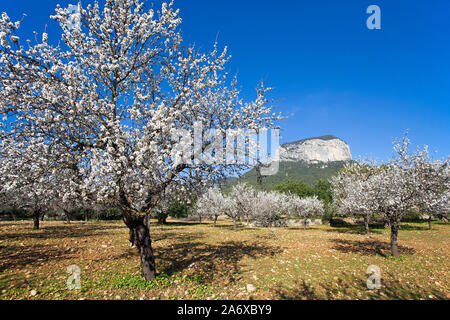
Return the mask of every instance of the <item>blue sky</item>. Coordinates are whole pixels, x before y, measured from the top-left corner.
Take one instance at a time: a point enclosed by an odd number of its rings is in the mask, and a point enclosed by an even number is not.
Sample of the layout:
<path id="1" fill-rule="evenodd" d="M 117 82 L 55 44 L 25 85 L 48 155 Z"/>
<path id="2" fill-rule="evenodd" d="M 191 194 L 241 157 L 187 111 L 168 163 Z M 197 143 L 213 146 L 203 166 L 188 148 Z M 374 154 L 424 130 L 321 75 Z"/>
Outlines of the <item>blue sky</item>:
<path id="1" fill-rule="evenodd" d="M 227 45 L 232 56 L 228 71 L 237 74 L 245 96 L 251 98 L 259 81 L 263 80 L 274 89 L 271 96 L 277 109 L 290 118 L 280 122 L 282 143 L 313 136 L 333 134 L 348 142 L 354 158 L 371 156 L 379 160 L 387 160 L 392 154 L 392 141 L 408 128 L 414 145 L 429 145 L 431 150 L 437 150 L 436 158 L 447 157 L 450 153 L 450 18 L 450 1 L 362 0 L 337 1 L 333 0 L 270 0 L 177 0 L 174 5 L 180 9 L 183 20 L 182 27 L 185 41 L 209 50 L 218 35 L 219 45 Z M 5 11 L 14 19 L 20 19 L 23 13 L 27 14 L 23 24 L 23 32 L 31 38 L 33 30 L 42 32 L 46 23 L 50 39 L 56 39 L 59 33 L 59 26 L 48 18 L 57 4 L 65 5 L 77 2 L 60 0 L 33 1 L 1 0 L 0 11 Z M 381 8 L 381 30 L 370 30 L 366 28 L 367 8 L 372 3 Z M 157 8 L 161 1 L 156 1 Z"/>

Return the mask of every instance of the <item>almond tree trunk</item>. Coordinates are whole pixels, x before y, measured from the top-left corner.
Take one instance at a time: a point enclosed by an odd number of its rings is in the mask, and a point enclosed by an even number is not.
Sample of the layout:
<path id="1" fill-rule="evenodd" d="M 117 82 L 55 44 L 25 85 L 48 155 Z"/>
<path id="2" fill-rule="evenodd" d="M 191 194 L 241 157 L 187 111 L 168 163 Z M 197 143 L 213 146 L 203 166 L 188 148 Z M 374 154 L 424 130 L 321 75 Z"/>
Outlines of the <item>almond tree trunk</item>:
<path id="1" fill-rule="evenodd" d="M 158 219 L 158 224 L 167 224 L 167 216 L 165 215 L 163 216 L 159 216 Z"/>
<path id="2" fill-rule="evenodd" d="M 148 281 L 154 280 L 156 276 L 156 266 L 154 254 L 151 245 L 151 239 L 149 229 L 146 220 L 147 220 L 145 216 L 136 215 L 131 213 L 124 213 L 124 221 L 130 231 L 130 239 L 131 243 L 137 247 L 140 256 L 142 272 L 142 276 Z"/>
<path id="3" fill-rule="evenodd" d="M 39 230 L 40 220 L 40 212 L 37 210 L 33 212 L 33 220 L 34 224 L 33 228 L 37 230 L 38 228 Z"/>
<path id="4" fill-rule="evenodd" d="M 66 210 L 64 210 L 64 214 L 66 218 L 67 223 L 70 224 L 70 215 L 68 211 Z"/>
<path id="5" fill-rule="evenodd" d="M 233 229 L 236 230 L 237 230 L 237 224 L 236 220 L 238 219 L 234 218 L 233 219 Z"/>
<path id="6" fill-rule="evenodd" d="M 364 222 L 366 235 L 369 235 L 370 233 L 369 222 L 369 218 L 366 216 L 364 216 Z"/>
<path id="7" fill-rule="evenodd" d="M 217 221 L 217 216 L 214 216 L 214 225 L 213 223 L 214 227 L 216 227 Z"/>
<path id="8" fill-rule="evenodd" d="M 398 238 L 398 223 L 396 222 L 392 222 L 391 225 L 391 237 L 390 242 L 391 248 L 391 252 L 394 257 L 399 257 Z"/>
<path id="9" fill-rule="evenodd" d="M 429 215 L 428 218 L 428 225 L 430 231 L 432 229 L 431 222 L 431 215 Z"/>

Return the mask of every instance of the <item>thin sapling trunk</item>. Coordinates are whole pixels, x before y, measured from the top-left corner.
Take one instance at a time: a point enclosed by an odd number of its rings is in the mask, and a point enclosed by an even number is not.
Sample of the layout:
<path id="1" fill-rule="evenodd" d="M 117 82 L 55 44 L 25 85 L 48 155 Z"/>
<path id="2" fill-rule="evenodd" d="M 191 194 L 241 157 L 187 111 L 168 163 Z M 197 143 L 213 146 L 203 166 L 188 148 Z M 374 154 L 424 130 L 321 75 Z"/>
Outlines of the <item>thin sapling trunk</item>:
<path id="1" fill-rule="evenodd" d="M 366 235 L 369 235 L 370 233 L 369 222 L 369 218 L 366 216 L 364 216 L 364 223 Z"/>

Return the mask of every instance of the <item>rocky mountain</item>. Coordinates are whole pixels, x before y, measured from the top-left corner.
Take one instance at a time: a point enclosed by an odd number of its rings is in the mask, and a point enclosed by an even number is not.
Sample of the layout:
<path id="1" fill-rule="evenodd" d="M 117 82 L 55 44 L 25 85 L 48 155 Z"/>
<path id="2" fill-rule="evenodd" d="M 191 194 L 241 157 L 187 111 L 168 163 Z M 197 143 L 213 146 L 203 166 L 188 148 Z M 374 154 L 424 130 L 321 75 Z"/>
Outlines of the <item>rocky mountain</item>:
<path id="1" fill-rule="evenodd" d="M 331 135 L 326 136 L 316 137 L 299 140 L 294 142 L 286 143 L 280 146 L 280 161 L 278 173 L 271 176 L 265 176 L 263 179 L 264 185 L 269 187 L 287 180 L 302 181 L 312 185 L 321 179 L 327 180 L 334 175 L 350 161 L 352 161 L 352 157 L 349 146 L 346 142 L 339 138 Z M 257 185 L 256 173 L 253 168 L 238 178 L 232 179 L 231 184 L 245 182 L 252 185 Z"/>
<path id="2" fill-rule="evenodd" d="M 336 161 L 348 161 L 352 160 L 350 148 L 346 142 L 341 139 L 331 135 L 305 139 L 289 143 L 283 144 L 280 148 L 280 161 L 303 161 L 311 163 L 329 162 Z"/>

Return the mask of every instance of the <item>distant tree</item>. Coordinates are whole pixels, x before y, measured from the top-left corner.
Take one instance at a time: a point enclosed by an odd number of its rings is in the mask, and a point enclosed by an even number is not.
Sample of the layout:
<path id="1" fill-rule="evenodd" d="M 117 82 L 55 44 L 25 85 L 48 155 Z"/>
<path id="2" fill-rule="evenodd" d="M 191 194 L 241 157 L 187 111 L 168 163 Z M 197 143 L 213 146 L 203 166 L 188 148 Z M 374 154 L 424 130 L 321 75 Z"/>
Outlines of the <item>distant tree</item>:
<path id="1" fill-rule="evenodd" d="M 254 198 L 250 205 L 252 214 L 251 215 L 251 219 L 257 222 L 260 226 L 267 227 L 275 226 L 280 223 L 283 215 L 287 213 L 287 202 L 288 196 L 284 194 L 274 191 L 260 191 L 256 193 Z"/>
<path id="2" fill-rule="evenodd" d="M 347 165 L 339 172 L 339 174 L 331 179 L 331 183 L 334 195 L 333 196 L 334 205 L 337 209 L 339 214 L 359 217 L 363 217 L 366 234 L 370 234 L 370 229 L 369 225 L 372 217 L 375 212 L 376 202 L 375 203 L 378 190 L 372 188 L 370 177 L 377 173 L 377 169 L 374 163 L 358 162 L 355 162 Z"/>
<path id="3" fill-rule="evenodd" d="M 39 152 L 33 152 L 31 145 L 26 140 L 14 143 L 4 143 L 0 151 L 1 164 L 0 169 L 0 193 L 2 196 L 4 206 L 26 210 L 33 219 L 33 229 L 39 229 L 41 216 L 54 205 L 54 200 L 57 195 L 55 181 L 47 171 L 47 162 L 41 157 Z M 45 152 L 45 147 L 39 151 Z"/>
<path id="4" fill-rule="evenodd" d="M 188 217 L 190 211 L 192 206 L 190 201 L 186 200 L 174 200 L 176 201 L 172 201 L 169 205 L 168 212 L 169 210 L 169 216 L 173 217 L 174 218 L 183 218 Z"/>
<path id="5" fill-rule="evenodd" d="M 231 191 L 230 196 L 234 201 L 236 205 L 236 209 L 238 212 L 240 217 L 245 217 L 247 223 L 248 223 L 253 213 L 253 204 L 255 200 L 256 190 L 251 187 L 245 184 L 241 183 L 233 187 Z"/>
<path id="6" fill-rule="evenodd" d="M 302 198 L 313 196 L 314 194 L 313 188 L 309 185 L 303 182 L 304 181 L 299 181 L 287 180 L 286 182 L 278 184 L 273 189 L 279 192 L 294 194 Z"/>
<path id="7" fill-rule="evenodd" d="M 337 191 L 337 200 L 349 212 L 360 210 L 367 213 L 372 212 L 381 213 L 389 224 L 391 231 L 391 252 L 394 257 L 399 257 L 398 236 L 399 224 L 406 213 L 416 208 L 428 212 L 432 212 L 439 208 L 448 208 L 448 200 L 449 176 L 448 161 L 430 161 L 426 147 L 413 154 L 409 152 L 410 141 L 405 134 L 402 140 L 394 145 L 395 156 L 387 164 L 376 166 L 355 165 L 347 169 L 351 174 L 347 176 L 341 174 L 333 183 Z M 342 177 L 346 178 L 339 181 Z"/>
<path id="8" fill-rule="evenodd" d="M 312 217 L 323 216 L 324 212 L 323 202 L 318 199 L 317 196 L 302 198 L 295 195 L 290 195 L 287 200 L 288 211 L 291 216 L 299 216 L 303 218 L 304 225 L 304 229 L 306 229 L 307 223 L 307 219 Z"/>
<path id="9" fill-rule="evenodd" d="M 414 204 L 418 211 L 428 216 L 429 229 L 431 230 L 431 220 L 433 216 L 437 218 L 446 216 L 450 211 L 450 170 L 448 162 L 436 161 L 432 160 L 428 151 L 428 147 L 426 145 L 423 150 L 419 150 L 413 155 L 409 157 L 403 153 L 402 156 L 404 161 L 408 163 L 412 163 L 410 170 L 410 174 L 413 180 L 415 193 L 414 196 Z"/>
<path id="10" fill-rule="evenodd" d="M 152 214 L 152 217 L 157 219 L 159 224 L 166 224 L 166 221 L 169 216 L 176 217 L 174 216 L 180 217 L 187 216 L 188 204 L 192 195 L 193 191 L 186 187 L 184 184 L 174 183 L 165 189 L 161 195 L 159 200 Z"/>
<path id="11" fill-rule="evenodd" d="M 320 200 L 325 204 L 331 204 L 333 199 L 332 198 L 332 186 L 330 181 L 326 180 L 320 179 L 313 187 L 312 193 Z"/>
<path id="12" fill-rule="evenodd" d="M 219 216 L 224 215 L 229 217 L 233 220 L 233 224 L 235 231 L 237 228 L 237 219 L 239 216 L 234 201 L 230 197 L 224 196 L 221 190 L 217 186 L 213 186 L 215 187 L 210 188 L 203 194 L 198 199 L 195 212 L 200 217 L 207 217 L 211 218 L 214 222 L 214 226 L 216 226 L 216 223 Z"/>

